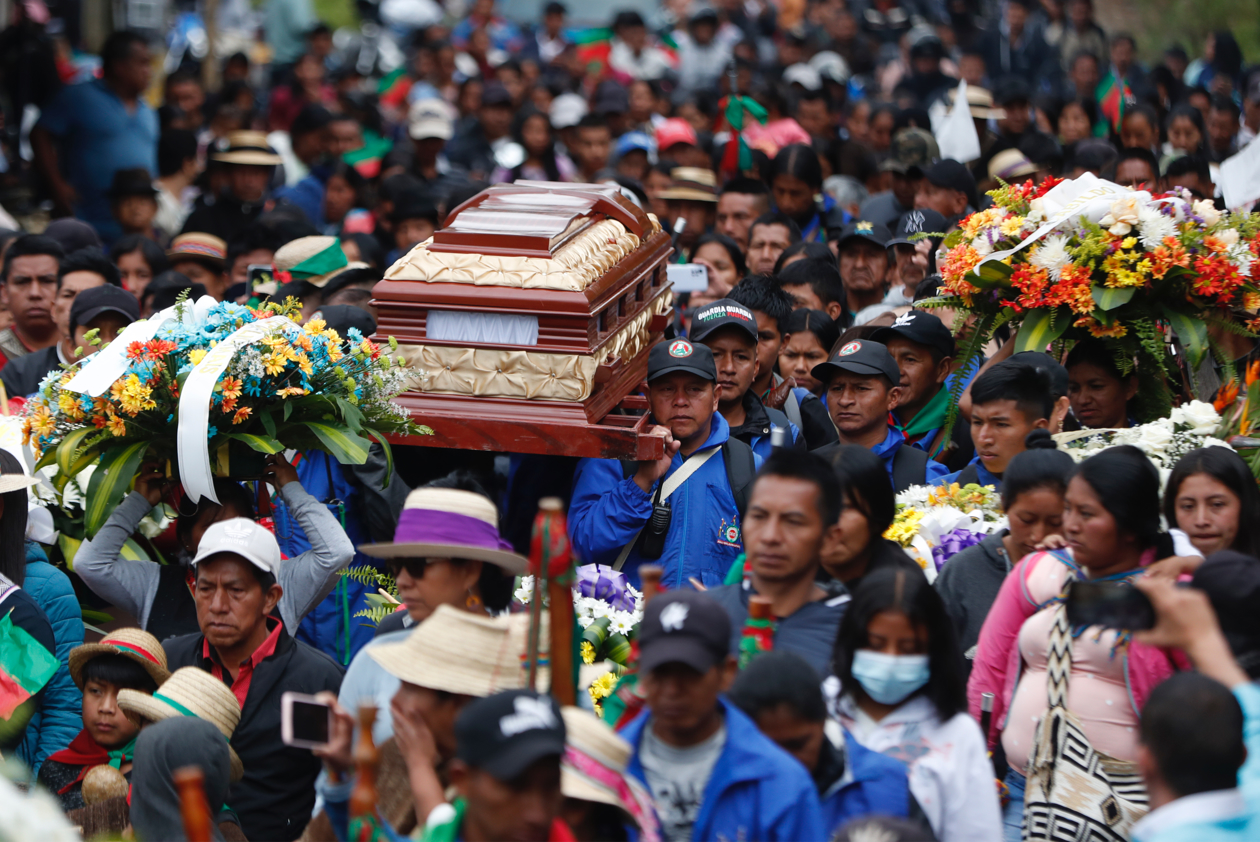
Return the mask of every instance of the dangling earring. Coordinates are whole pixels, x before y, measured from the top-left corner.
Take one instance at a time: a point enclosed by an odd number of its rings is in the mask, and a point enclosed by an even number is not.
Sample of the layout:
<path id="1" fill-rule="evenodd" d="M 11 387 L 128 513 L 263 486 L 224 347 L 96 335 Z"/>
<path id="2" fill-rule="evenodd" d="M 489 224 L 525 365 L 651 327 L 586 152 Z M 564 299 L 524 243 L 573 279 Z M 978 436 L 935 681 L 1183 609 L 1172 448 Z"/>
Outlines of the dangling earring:
<path id="1" fill-rule="evenodd" d="M 467 609 L 471 611 L 479 611 L 483 609 L 483 604 L 481 598 L 473 592 L 470 587 L 465 604 Z"/>

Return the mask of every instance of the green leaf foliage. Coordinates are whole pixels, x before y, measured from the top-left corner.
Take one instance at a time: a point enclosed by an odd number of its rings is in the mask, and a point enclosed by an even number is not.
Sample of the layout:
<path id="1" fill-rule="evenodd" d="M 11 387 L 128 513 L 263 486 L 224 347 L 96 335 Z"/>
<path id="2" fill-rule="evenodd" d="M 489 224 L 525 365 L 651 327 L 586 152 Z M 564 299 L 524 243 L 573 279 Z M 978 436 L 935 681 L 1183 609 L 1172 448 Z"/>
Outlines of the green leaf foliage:
<path id="1" fill-rule="evenodd" d="M 85 497 L 84 522 L 86 536 L 91 539 L 103 525 L 116 507 L 120 504 L 136 474 L 149 441 L 121 444 L 106 450 L 102 455 L 99 466 L 93 474 Z"/>

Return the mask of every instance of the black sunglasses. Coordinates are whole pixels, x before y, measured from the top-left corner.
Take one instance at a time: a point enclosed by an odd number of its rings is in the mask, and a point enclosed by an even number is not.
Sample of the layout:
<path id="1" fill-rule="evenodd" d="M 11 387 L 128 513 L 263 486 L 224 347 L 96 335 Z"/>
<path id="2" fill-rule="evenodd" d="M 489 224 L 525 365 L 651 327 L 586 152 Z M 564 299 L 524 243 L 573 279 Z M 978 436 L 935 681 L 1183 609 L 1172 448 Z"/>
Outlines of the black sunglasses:
<path id="1" fill-rule="evenodd" d="M 401 571 L 405 570 L 412 579 L 423 579 L 430 559 L 424 558 L 392 558 L 387 560 L 386 565 L 391 576 L 396 580 Z"/>

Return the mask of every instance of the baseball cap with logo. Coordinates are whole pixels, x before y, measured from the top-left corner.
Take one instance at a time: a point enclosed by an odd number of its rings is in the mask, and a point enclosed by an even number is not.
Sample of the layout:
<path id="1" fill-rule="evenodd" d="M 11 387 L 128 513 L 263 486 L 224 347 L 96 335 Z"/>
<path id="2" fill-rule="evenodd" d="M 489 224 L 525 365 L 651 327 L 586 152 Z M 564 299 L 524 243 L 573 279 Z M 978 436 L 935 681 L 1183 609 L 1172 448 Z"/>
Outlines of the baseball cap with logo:
<path id="1" fill-rule="evenodd" d="M 898 222 L 893 238 L 888 242 L 888 246 L 905 245 L 914 246 L 918 240 L 913 236 L 924 232 L 942 234 L 947 230 L 949 224 L 945 217 L 935 210 L 929 209 L 914 209 L 902 215 Z M 935 243 L 938 238 L 931 238 Z"/>
<path id="2" fill-rule="evenodd" d="M 887 378 L 892 387 L 899 386 L 901 375 L 896 363 L 884 344 L 871 340 L 855 340 L 845 344 L 836 351 L 829 360 L 814 367 L 810 372 L 813 377 L 823 383 L 828 383 L 835 374 L 841 371 L 847 371 L 862 375 L 881 375 Z"/>
<path id="3" fill-rule="evenodd" d="M 282 561 L 280 549 L 273 534 L 252 520 L 245 518 L 233 518 L 212 524 L 205 532 L 198 546 L 196 555 L 192 562 L 193 567 L 213 556 L 221 554 L 231 554 L 239 556 L 266 573 L 277 575 Z"/>
<path id="4" fill-rule="evenodd" d="M 450 140 L 454 133 L 454 118 L 450 107 L 444 100 L 432 98 L 418 100 L 411 104 L 408 115 L 408 135 L 414 140 L 422 140 L 430 138 Z"/>
<path id="5" fill-rule="evenodd" d="M 566 730 L 559 706 L 551 696 L 528 690 L 510 690 L 470 702 L 461 712 L 455 724 L 456 756 L 468 765 L 486 772 L 500 782 L 512 782 L 537 761 L 550 757 L 560 758 L 565 754 Z"/>
<path id="6" fill-rule="evenodd" d="M 706 346 L 694 343 L 686 339 L 678 338 L 660 342 L 649 351 L 647 379 L 649 382 L 667 374 L 677 371 L 685 371 L 699 376 L 709 381 L 716 382 L 716 365 L 711 351 Z"/>
<path id="7" fill-rule="evenodd" d="M 697 591 L 679 590 L 660 594 L 648 603 L 640 628 L 639 644 L 640 648 L 639 671 L 643 675 L 667 663 L 682 663 L 703 673 L 725 660 L 730 653 L 731 624 L 727 612 L 712 598 Z"/>
<path id="8" fill-rule="evenodd" d="M 888 157 L 881 166 L 881 171 L 889 171 L 907 175 L 912 178 L 920 178 L 924 169 L 939 158 L 939 147 L 933 136 L 925 130 L 915 127 L 907 127 L 896 132 L 892 139 Z"/>
<path id="9" fill-rule="evenodd" d="M 916 344 L 935 349 L 945 357 L 953 357 L 955 350 L 955 340 L 950 331 L 936 315 L 920 310 L 911 310 L 898 316 L 891 326 L 879 328 L 871 335 L 871 339 L 877 342 L 886 344 L 892 338 L 900 337 Z"/>
<path id="10" fill-rule="evenodd" d="M 702 307 L 693 314 L 690 333 L 693 340 L 699 342 L 720 328 L 731 326 L 743 329 L 755 344 L 758 339 L 758 331 L 755 317 L 749 309 L 730 299 L 723 298 Z"/>
<path id="11" fill-rule="evenodd" d="M 843 248 L 847 242 L 858 239 L 865 240 L 884 248 L 893 237 L 887 226 L 881 223 L 859 220 L 844 226 L 836 240 L 838 248 Z"/>

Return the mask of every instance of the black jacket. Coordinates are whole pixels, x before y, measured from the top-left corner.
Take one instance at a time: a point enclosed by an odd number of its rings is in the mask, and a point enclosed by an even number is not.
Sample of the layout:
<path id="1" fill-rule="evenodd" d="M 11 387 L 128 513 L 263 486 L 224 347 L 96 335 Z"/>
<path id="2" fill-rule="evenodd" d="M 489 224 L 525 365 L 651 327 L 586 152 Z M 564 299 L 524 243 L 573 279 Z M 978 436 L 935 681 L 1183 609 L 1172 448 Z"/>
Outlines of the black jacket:
<path id="1" fill-rule="evenodd" d="M 343 671 L 329 656 L 293 638 L 281 628 L 275 652 L 260 663 L 253 674 L 240 721 L 230 741 L 244 765 L 244 778 L 230 788 L 228 803 L 239 816 L 243 833 L 249 840 L 297 840 L 310 819 L 315 799 L 315 782 L 322 762 L 307 749 L 285 746 L 281 739 L 281 694 L 286 691 L 312 695 L 323 690 L 338 693 Z M 190 665 L 210 671 L 213 661 L 203 657 L 203 635 L 198 633 L 167 639 L 163 644 L 171 671 Z"/>
<path id="2" fill-rule="evenodd" d="M 1012 561 L 1004 549 L 1003 539 L 1010 531 L 1003 529 L 987 537 L 979 544 L 966 548 L 949 559 L 943 567 L 934 584 L 959 635 L 959 643 L 966 659 L 966 669 L 969 674 L 982 626 L 1006 576 L 1012 568 Z"/>
<path id="3" fill-rule="evenodd" d="M 190 214 L 186 220 L 181 233 L 201 232 L 211 234 L 230 243 L 247 227 L 254 223 L 264 210 L 264 202 L 244 203 L 229 195 L 209 196 L 204 194 L 197 198 Z"/>
<path id="4" fill-rule="evenodd" d="M 11 360 L 0 371 L 0 379 L 9 397 L 24 397 L 37 392 L 40 383 L 49 372 L 60 369 L 60 358 L 58 354 L 57 344 Z"/>

